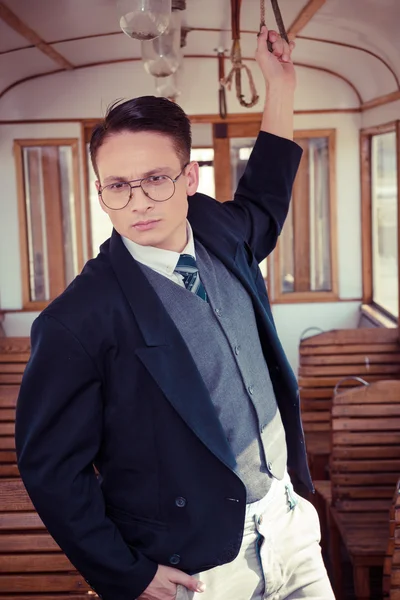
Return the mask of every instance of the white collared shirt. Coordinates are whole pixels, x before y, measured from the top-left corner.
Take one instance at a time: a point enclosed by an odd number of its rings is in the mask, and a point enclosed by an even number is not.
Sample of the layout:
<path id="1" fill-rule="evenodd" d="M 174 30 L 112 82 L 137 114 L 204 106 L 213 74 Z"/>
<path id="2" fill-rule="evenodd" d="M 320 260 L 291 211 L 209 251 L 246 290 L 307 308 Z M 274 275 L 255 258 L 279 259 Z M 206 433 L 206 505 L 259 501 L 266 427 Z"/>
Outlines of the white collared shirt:
<path id="1" fill-rule="evenodd" d="M 182 276 L 174 272 L 180 257 L 180 253 L 178 252 L 162 249 L 150 246 L 142 246 L 123 236 L 121 236 L 124 244 L 134 259 L 173 281 L 182 287 L 185 287 Z M 181 254 L 188 254 L 195 258 L 195 250 L 193 232 L 189 222 L 187 220 L 187 243 Z"/>

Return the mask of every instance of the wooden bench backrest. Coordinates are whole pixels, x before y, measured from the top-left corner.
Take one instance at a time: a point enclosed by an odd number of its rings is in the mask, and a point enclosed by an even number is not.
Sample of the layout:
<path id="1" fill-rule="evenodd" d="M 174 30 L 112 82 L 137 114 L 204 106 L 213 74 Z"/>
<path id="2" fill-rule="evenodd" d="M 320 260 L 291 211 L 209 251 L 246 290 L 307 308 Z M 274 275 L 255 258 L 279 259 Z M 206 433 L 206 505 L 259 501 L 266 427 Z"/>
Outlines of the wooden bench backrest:
<path id="1" fill-rule="evenodd" d="M 394 517 L 393 554 L 391 562 L 390 593 L 390 600 L 400 600 L 400 481 L 399 481 L 396 492 L 394 511 Z"/>
<path id="2" fill-rule="evenodd" d="M 393 600 L 400 600 L 400 478 L 397 483 L 392 504 L 390 511 L 389 526 L 389 537 L 387 551 L 384 563 L 383 574 L 383 598 Z"/>
<path id="3" fill-rule="evenodd" d="M 91 596 L 87 595 L 88 587 L 84 580 L 77 572 L 55 542 L 48 533 L 34 509 L 21 480 L 17 479 L 1 479 L 0 484 L 0 599 L 27 600 L 42 599 L 50 600 L 88 600 Z"/>
<path id="4" fill-rule="evenodd" d="M 335 396 L 332 409 L 332 442 L 330 463 L 332 488 L 332 504 L 338 511 L 388 511 L 400 470 L 400 381 L 389 380 L 370 384 L 369 386 L 350 389 Z"/>
<path id="5" fill-rule="evenodd" d="M 30 355 L 30 339 L 25 337 L 17 338 L 6 338 L 0 338 L 0 478 L 18 477 L 18 472 L 16 461 L 14 436 L 15 428 L 15 413 L 16 403 L 23 372 Z"/>
<path id="6" fill-rule="evenodd" d="M 351 377 L 360 377 L 365 381 L 370 382 L 386 379 L 400 379 L 400 346 L 398 329 L 358 329 L 333 330 L 304 339 L 300 343 L 299 380 L 303 426 L 306 433 L 313 432 L 330 431 L 331 425 L 331 412 L 333 391 L 338 382 L 344 378 L 348 378 L 341 383 L 341 387 L 359 386 L 359 382 Z"/>

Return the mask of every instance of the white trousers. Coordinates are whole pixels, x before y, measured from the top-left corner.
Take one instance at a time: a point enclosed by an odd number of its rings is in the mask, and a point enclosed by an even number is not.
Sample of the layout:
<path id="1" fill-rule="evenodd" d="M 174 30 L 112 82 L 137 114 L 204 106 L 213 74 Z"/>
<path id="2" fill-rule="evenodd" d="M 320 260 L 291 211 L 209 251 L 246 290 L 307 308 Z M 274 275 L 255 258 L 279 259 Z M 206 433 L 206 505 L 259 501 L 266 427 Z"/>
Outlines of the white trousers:
<path id="1" fill-rule="evenodd" d="M 247 506 L 244 532 L 240 552 L 234 561 L 195 576 L 206 584 L 206 591 L 202 593 L 195 593 L 178 584 L 176 600 L 295 600 L 299 599 L 334 600 L 334 596 L 321 555 L 320 542 L 320 529 L 318 515 L 312 504 L 295 493 L 288 475 L 281 481 L 275 480 L 269 492 L 263 499 Z"/>

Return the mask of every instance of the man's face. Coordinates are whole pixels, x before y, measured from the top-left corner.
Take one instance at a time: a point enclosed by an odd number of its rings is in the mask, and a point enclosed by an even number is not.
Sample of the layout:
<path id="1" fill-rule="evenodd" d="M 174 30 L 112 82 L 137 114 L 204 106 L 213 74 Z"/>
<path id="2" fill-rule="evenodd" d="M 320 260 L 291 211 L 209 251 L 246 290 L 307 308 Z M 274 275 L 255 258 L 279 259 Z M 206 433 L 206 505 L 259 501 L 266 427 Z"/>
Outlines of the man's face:
<path id="1" fill-rule="evenodd" d="M 141 187 L 133 188 L 131 199 L 125 208 L 113 211 L 100 200 L 101 207 L 108 215 L 114 227 L 119 234 L 143 246 L 151 246 L 181 252 L 187 242 L 186 221 L 188 209 L 187 195 L 192 195 L 197 191 L 199 174 L 198 163 L 190 163 L 176 182 L 174 196 L 163 202 L 157 202 L 146 196 Z M 156 177 L 162 175 L 175 179 L 181 172 L 183 166 L 170 138 L 162 134 L 153 132 L 124 132 L 112 135 L 104 141 L 97 154 L 97 165 L 100 179 L 96 183 L 97 189 L 123 181 L 128 182 L 141 179 L 150 173 Z M 137 180 L 132 186 L 140 185 Z"/>

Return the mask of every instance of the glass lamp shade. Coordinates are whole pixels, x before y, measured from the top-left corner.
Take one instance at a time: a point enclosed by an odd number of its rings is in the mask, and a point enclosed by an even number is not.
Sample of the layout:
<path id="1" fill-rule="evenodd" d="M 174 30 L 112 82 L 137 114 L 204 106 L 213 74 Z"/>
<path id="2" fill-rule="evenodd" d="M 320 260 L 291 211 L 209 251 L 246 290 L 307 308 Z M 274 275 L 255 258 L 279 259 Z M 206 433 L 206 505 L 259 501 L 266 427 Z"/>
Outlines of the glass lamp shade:
<path id="1" fill-rule="evenodd" d="M 117 8 L 120 18 L 120 26 L 123 32 L 127 34 L 129 37 L 141 40 L 152 40 L 163 34 L 170 24 L 172 0 L 117 0 Z"/>
<path id="2" fill-rule="evenodd" d="M 142 42 L 142 57 L 146 71 L 155 77 L 166 77 L 176 72 L 181 63 L 182 57 L 182 52 L 180 47 L 181 35 L 181 13 L 176 11 L 172 12 L 170 23 L 165 33 L 156 39 Z"/>
<path id="3" fill-rule="evenodd" d="M 155 79 L 156 89 L 156 93 L 160 96 L 171 99 L 175 100 L 181 93 L 177 85 L 176 79 L 176 75 L 175 74 L 165 77 L 156 77 Z"/>

